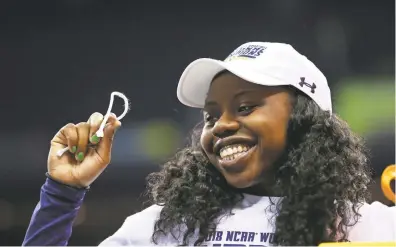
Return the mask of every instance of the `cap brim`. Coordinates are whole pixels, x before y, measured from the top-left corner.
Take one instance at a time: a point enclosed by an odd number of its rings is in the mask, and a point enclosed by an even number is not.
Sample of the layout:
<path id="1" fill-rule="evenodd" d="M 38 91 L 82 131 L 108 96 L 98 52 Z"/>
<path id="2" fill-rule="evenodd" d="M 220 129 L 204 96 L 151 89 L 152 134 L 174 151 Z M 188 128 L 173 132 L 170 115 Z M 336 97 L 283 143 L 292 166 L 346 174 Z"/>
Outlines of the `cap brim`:
<path id="1" fill-rule="evenodd" d="M 222 61 L 208 58 L 202 58 L 196 60 L 189 64 L 182 74 L 177 89 L 177 96 L 180 102 L 188 106 L 196 108 L 203 108 L 204 106 L 206 97 L 211 83 L 215 75 L 224 70 L 226 70 L 247 81 L 258 84 L 271 86 L 280 85 L 284 85 L 288 84 L 275 78 L 261 73 L 256 73 L 250 68 L 240 64 L 226 63 Z"/>

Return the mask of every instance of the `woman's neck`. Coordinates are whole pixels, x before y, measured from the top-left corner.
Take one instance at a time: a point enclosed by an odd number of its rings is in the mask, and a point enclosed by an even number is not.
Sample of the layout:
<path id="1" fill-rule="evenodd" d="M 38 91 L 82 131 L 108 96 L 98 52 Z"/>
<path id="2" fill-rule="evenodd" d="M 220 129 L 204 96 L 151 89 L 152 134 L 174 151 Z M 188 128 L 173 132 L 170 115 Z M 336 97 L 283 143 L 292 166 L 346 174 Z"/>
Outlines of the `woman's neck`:
<path id="1" fill-rule="evenodd" d="M 248 194 L 258 196 L 278 197 L 281 196 L 277 194 L 273 191 L 272 186 L 265 185 L 264 183 L 259 183 L 247 188 L 240 189 L 236 189 L 241 193 Z"/>

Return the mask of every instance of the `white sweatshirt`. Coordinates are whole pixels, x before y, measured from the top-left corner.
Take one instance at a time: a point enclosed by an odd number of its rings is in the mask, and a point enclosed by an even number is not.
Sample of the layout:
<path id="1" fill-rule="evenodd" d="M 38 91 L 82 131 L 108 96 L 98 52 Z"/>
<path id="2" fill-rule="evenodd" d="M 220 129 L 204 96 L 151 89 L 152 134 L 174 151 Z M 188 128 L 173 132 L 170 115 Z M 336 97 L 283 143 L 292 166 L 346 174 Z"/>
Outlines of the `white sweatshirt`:
<path id="1" fill-rule="evenodd" d="M 274 210 L 271 206 L 269 197 L 262 197 L 249 195 L 245 195 L 245 199 L 232 210 L 234 214 L 226 217 L 222 217 L 217 227 L 217 231 L 208 238 L 204 245 L 211 246 L 248 246 L 252 247 L 265 246 L 269 246 L 273 240 L 274 226 Z M 365 204 L 361 207 L 359 212 L 362 216 L 356 224 L 348 230 L 348 239 L 352 242 L 396 242 L 396 207 L 389 207 L 378 202 L 370 204 Z M 103 241 L 100 246 L 117 246 L 121 245 L 136 246 L 147 246 L 154 245 L 151 241 L 155 221 L 158 217 L 162 207 L 154 205 L 140 212 L 128 217 L 120 228 L 114 234 Z M 177 241 L 170 237 L 164 237 L 159 240 L 158 245 L 178 245 Z M 274 202 L 274 197 L 270 199 Z"/>

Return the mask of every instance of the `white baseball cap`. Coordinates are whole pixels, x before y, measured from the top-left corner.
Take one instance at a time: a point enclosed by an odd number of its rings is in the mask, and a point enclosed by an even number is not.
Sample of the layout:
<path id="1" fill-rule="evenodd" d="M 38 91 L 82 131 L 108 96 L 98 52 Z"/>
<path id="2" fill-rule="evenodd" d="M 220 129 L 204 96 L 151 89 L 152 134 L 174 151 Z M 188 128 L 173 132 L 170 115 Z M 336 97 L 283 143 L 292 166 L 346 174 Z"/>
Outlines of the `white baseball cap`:
<path id="1" fill-rule="evenodd" d="M 224 61 L 207 58 L 198 59 L 189 64 L 181 76 L 177 89 L 177 96 L 181 103 L 191 107 L 200 108 L 204 107 L 206 97 L 211 83 L 215 75 L 224 70 L 226 70 L 249 82 L 267 86 L 272 86 L 291 85 L 304 93 L 314 100 L 321 109 L 332 112 L 331 92 L 326 78 L 320 70 L 309 60 L 298 52 L 289 44 L 265 42 L 249 42 L 240 46 L 231 53 Z"/>

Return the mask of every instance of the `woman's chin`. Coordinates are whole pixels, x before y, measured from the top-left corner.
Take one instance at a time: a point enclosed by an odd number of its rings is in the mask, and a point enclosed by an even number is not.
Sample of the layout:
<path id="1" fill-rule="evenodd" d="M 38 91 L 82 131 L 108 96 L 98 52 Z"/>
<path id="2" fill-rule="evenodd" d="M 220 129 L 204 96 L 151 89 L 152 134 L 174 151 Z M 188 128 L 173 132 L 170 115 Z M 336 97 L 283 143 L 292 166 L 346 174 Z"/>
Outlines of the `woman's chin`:
<path id="1" fill-rule="evenodd" d="M 253 186 L 254 184 L 254 180 L 249 179 L 245 178 L 240 175 L 238 176 L 225 176 L 227 183 L 232 187 L 236 189 L 246 189 Z"/>

